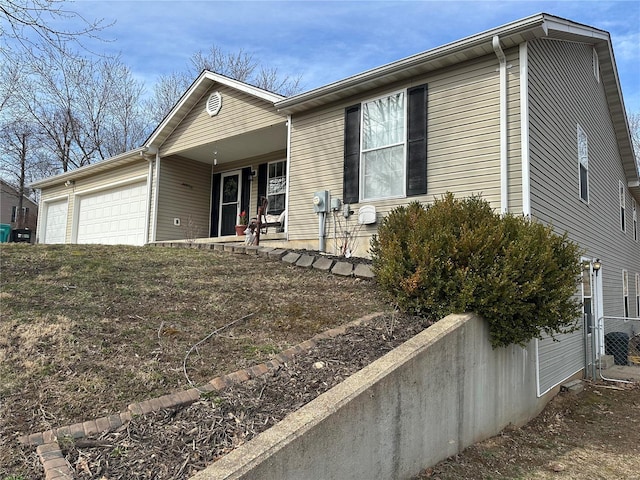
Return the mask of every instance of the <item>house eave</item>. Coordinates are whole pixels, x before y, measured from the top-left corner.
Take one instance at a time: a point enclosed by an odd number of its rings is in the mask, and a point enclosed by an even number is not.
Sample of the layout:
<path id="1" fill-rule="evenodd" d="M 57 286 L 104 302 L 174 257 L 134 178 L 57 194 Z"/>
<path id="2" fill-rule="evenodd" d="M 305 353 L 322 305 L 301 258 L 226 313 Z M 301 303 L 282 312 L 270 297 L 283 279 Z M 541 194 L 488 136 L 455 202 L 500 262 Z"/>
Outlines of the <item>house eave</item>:
<path id="1" fill-rule="evenodd" d="M 361 73 L 307 92 L 284 99 L 275 103 L 275 107 L 281 112 L 291 115 L 334 103 L 347 101 L 352 97 L 362 95 L 371 90 L 414 78 L 461 62 L 488 55 L 494 55 L 492 38 L 498 35 L 502 49 L 507 50 L 528 41 L 544 38 L 585 43 L 593 45 L 599 55 L 601 76 L 619 147 L 626 178 L 630 181 L 637 180 L 640 173 L 636 165 L 626 113 L 609 33 L 602 30 L 544 13 L 540 13 L 397 61 Z"/>
<path id="2" fill-rule="evenodd" d="M 544 15 L 540 14 L 432 49 L 355 75 L 347 78 L 283 100 L 276 103 L 275 107 L 283 113 L 292 114 L 297 113 L 340 100 L 388 84 L 407 79 L 474 58 L 493 54 L 492 39 L 494 35 L 499 35 L 504 47 L 509 48 L 525 41 L 546 35 Z"/>
<path id="3" fill-rule="evenodd" d="M 149 159 L 149 155 L 154 155 L 155 152 L 146 147 L 141 147 L 104 160 L 100 162 L 85 166 L 66 172 L 36 181 L 30 184 L 29 187 L 35 189 L 41 189 L 61 184 L 68 180 L 75 180 L 87 177 L 96 173 L 138 161 Z"/>

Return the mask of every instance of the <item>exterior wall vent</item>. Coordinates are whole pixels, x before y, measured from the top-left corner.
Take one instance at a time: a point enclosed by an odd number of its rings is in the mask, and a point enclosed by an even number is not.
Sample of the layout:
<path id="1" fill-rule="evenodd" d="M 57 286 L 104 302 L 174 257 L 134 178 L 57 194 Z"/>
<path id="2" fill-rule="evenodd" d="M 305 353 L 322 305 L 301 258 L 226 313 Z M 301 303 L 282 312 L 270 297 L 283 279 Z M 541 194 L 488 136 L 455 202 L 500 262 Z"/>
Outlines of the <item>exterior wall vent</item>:
<path id="1" fill-rule="evenodd" d="M 216 91 L 210 95 L 206 103 L 206 110 L 209 115 L 213 117 L 218 114 L 221 108 L 222 104 L 222 98 L 220 92 Z"/>

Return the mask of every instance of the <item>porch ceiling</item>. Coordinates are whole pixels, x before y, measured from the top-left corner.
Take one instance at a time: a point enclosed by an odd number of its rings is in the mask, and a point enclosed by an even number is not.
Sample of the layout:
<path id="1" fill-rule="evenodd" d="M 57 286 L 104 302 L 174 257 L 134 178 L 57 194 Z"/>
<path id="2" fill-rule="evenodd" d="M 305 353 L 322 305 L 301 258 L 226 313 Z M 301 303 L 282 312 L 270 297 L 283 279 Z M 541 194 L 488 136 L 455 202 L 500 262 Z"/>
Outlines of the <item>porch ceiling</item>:
<path id="1" fill-rule="evenodd" d="M 222 139 L 218 139 L 187 149 L 171 153 L 203 163 L 212 164 L 214 159 L 214 151 L 218 165 L 248 158 L 255 157 L 282 150 L 286 150 L 287 142 L 287 128 L 286 123 L 281 123 L 258 130 Z"/>

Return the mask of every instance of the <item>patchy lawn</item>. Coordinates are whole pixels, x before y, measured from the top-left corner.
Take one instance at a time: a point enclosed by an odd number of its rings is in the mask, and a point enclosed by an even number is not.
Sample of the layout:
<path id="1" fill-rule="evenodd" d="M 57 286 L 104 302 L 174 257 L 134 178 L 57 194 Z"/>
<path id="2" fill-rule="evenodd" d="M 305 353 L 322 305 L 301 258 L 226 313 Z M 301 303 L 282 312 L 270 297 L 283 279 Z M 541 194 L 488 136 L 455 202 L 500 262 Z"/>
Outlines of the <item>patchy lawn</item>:
<path id="1" fill-rule="evenodd" d="M 312 270 L 302 269 L 268 259 L 191 249 L 79 246 L 38 246 L 2 244 L 0 250 L 0 480 L 42 479 L 42 469 L 32 448 L 20 448 L 16 437 L 125 410 L 128 404 L 190 387 L 182 369 L 186 352 L 216 329 L 254 313 L 195 348 L 187 360 L 187 373 L 193 383 L 200 384 L 216 376 L 260 363 L 273 355 L 320 332 L 375 311 L 391 310 L 381 300 L 373 282 L 343 278 Z M 523 428 L 507 430 L 424 472 L 418 479 L 581 479 L 640 478 L 640 386 L 588 385 L 583 394 L 557 396 L 539 417 Z M 327 373 L 344 379 L 351 359 L 368 362 L 363 354 L 380 340 L 377 336 L 331 345 L 332 358 L 347 346 L 338 373 Z M 304 395 L 317 387 L 318 375 L 307 381 L 300 378 L 296 384 Z M 389 337 L 388 324 L 376 327 Z M 305 371 L 294 361 L 295 374 Z M 151 423 L 132 428 L 154 429 Z M 283 400 L 271 404 L 284 409 Z M 162 434 L 163 442 L 174 441 Z"/>
<path id="2" fill-rule="evenodd" d="M 201 384 L 216 376 L 260 363 L 279 351 L 303 341 L 320 332 L 376 311 L 388 310 L 372 282 L 335 276 L 322 272 L 294 267 L 275 260 L 193 249 L 91 246 L 3 244 L 0 249 L 0 290 L 0 478 L 10 474 L 29 475 L 35 456 L 18 446 L 16 437 L 125 410 L 128 404 L 190 387 L 182 369 L 187 351 L 214 330 L 253 312 L 253 316 L 241 321 L 198 346 L 187 359 L 187 373 L 192 383 Z"/>

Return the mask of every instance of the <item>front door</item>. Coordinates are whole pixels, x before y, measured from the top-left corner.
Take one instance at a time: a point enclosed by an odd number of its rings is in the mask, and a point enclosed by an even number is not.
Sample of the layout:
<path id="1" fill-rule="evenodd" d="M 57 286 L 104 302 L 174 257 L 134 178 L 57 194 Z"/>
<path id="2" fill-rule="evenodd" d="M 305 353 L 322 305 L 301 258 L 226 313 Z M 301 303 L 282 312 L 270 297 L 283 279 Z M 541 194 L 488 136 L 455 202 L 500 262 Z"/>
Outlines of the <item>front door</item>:
<path id="1" fill-rule="evenodd" d="M 219 236 L 231 235 L 235 235 L 235 228 L 240 212 L 241 190 L 241 171 L 234 171 L 232 172 L 223 173 L 221 177 L 220 207 Z"/>

